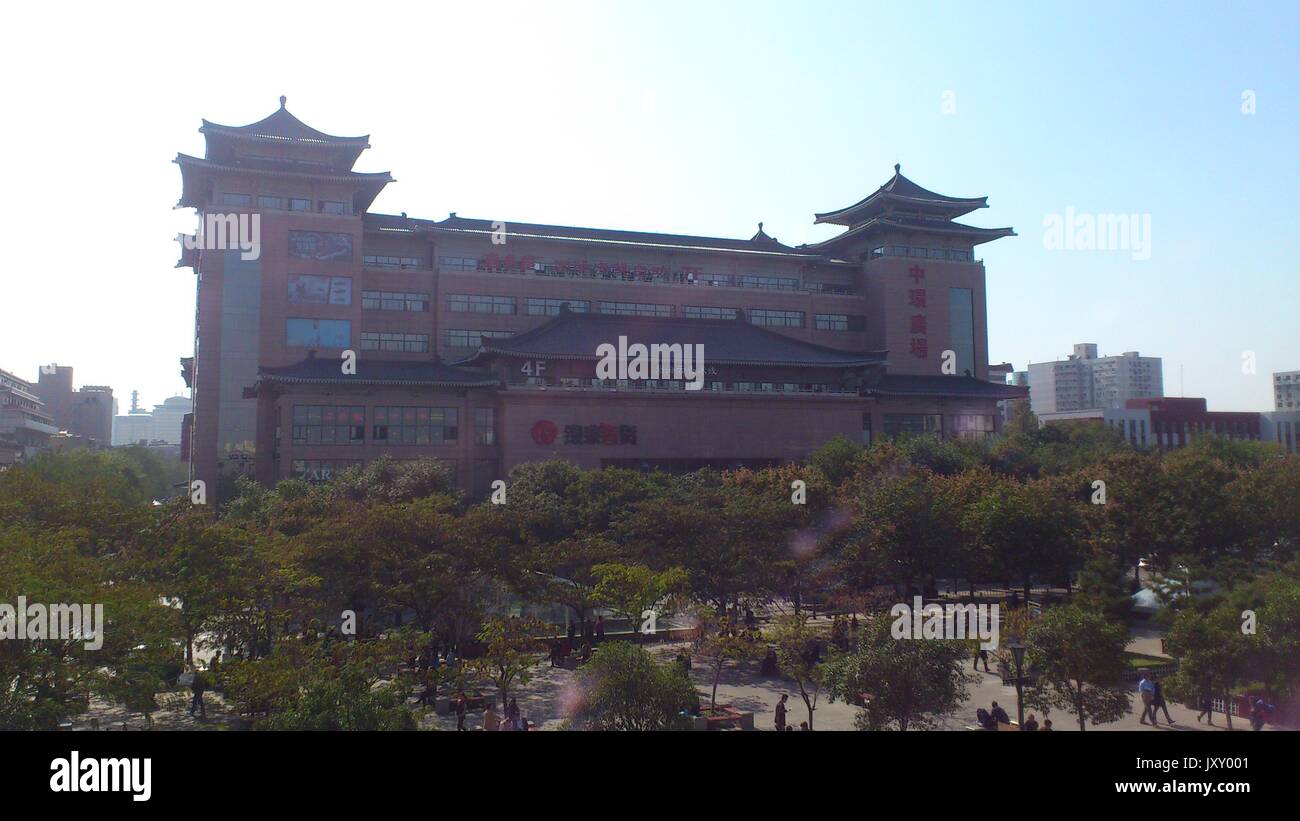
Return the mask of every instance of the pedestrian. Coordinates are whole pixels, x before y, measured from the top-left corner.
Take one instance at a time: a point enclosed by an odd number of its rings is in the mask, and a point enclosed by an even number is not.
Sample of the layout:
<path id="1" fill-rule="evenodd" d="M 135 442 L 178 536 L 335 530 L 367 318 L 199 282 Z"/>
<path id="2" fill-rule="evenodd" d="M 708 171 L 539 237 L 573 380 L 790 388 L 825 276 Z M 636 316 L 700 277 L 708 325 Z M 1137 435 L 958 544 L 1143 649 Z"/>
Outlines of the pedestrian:
<path id="1" fill-rule="evenodd" d="M 191 684 L 192 698 L 189 710 L 190 717 L 193 717 L 197 709 L 200 713 L 200 720 L 206 720 L 206 707 L 203 697 L 207 687 L 207 682 L 205 674 L 201 671 L 195 669 L 193 680 Z"/>
<path id="2" fill-rule="evenodd" d="M 454 708 L 457 719 L 457 731 L 467 731 L 465 723 L 467 708 L 467 700 L 463 691 L 459 691 L 454 703 Z"/>
<path id="3" fill-rule="evenodd" d="M 812 731 L 807 721 L 801 721 L 800 726 L 800 731 Z"/>
<path id="4" fill-rule="evenodd" d="M 1143 671 L 1141 678 L 1138 685 L 1138 691 L 1142 705 L 1142 710 L 1140 718 L 1140 724 L 1147 724 L 1148 715 L 1150 715 L 1152 727 L 1155 725 L 1155 719 L 1153 705 L 1155 690 L 1154 684 L 1149 677 L 1147 672 Z"/>
<path id="5" fill-rule="evenodd" d="M 1039 727 L 1038 723 L 1034 714 L 1032 712 L 1021 727 L 1020 730 L 1029 732 L 1038 731 Z"/>
<path id="6" fill-rule="evenodd" d="M 1200 697 L 1199 704 L 1201 711 L 1196 718 L 1199 724 L 1203 718 L 1208 717 L 1208 725 L 1213 727 L 1213 699 L 1211 695 L 1208 691 L 1204 691 Z"/>
<path id="7" fill-rule="evenodd" d="M 512 697 L 506 709 L 506 719 L 512 724 L 518 726 L 520 720 L 521 712 L 517 703 L 517 699 Z"/>
<path id="8" fill-rule="evenodd" d="M 994 700 L 991 705 L 990 714 L 991 718 L 996 722 L 1000 724 L 1011 724 L 1009 716 L 1003 708 Z"/>
<path id="9" fill-rule="evenodd" d="M 494 710 L 493 706 L 489 705 L 484 712 L 483 719 L 483 727 L 484 731 L 498 731 L 500 727 L 500 720 Z"/>
<path id="10" fill-rule="evenodd" d="M 603 615 L 598 615 L 595 625 L 595 640 L 597 644 L 604 638 L 605 632 L 605 625 Z"/>
<path id="11" fill-rule="evenodd" d="M 1154 689 L 1151 710 L 1151 717 L 1153 725 L 1157 723 L 1157 710 L 1162 710 L 1168 723 L 1173 726 L 1174 722 L 1170 715 L 1164 697 L 1161 683 L 1158 677 L 1153 677 L 1153 687 Z"/>
<path id="12" fill-rule="evenodd" d="M 1269 707 L 1262 698 L 1256 698 L 1250 714 L 1250 725 L 1254 731 L 1259 731 L 1263 729 Z"/>
<path id="13" fill-rule="evenodd" d="M 977 646 L 974 653 L 973 670 L 978 670 L 978 665 L 982 660 L 984 667 L 984 672 L 989 673 L 990 671 L 988 665 L 988 651 L 981 646 Z"/>
<path id="14" fill-rule="evenodd" d="M 1049 731 L 1047 732 L 1053 731 L 1052 722 L 1050 719 L 1045 719 L 1042 726 L 1039 731 Z"/>
<path id="15" fill-rule="evenodd" d="M 775 726 L 777 731 L 785 731 L 787 724 L 787 709 L 786 705 L 788 698 L 788 694 L 782 694 L 776 707 L 775 714 Z"/>

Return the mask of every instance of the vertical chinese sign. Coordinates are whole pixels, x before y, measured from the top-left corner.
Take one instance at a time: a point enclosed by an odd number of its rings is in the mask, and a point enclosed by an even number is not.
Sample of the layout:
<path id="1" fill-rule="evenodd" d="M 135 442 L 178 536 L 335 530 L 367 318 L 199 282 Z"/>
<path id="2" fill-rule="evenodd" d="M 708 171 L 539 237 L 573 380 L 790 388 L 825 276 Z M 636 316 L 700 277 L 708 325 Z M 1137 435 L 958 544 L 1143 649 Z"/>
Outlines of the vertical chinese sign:
<path id="1" fill-rule="evenodd" d="M 927 359 L 928 355 L 927 304 L 927 291 L 925 287 L 925 269 L 919 266 L 912 266 L 907 273 L 913 287 L 908 289 L 908 305 L 911 312 L 909 316 L 910 353 L 921 359 Z"/>

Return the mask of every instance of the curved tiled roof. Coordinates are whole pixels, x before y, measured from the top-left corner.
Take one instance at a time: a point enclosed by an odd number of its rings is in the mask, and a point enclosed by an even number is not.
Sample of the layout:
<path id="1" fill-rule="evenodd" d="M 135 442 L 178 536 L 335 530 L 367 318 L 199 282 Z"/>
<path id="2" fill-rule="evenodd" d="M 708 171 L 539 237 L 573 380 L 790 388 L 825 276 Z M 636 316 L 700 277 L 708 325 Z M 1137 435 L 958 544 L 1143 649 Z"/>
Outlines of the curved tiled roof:
<path id="1" fill-rule="evenodd" d="M 901 174 L 900 166 L 896 164 L 893 177 L 869 195 L 853 205 L 827 212 L 815 214 L 815 223 L 827 222 L 851 226 L 857 224 L 856 217 L 866 218 L 871 204 L 891 199 L 915 206 L 930 207 L 948 212 L 953 217 L 976 209 L 987 207 L 987 197 L 961 198 L 944 195 L 923 188 Z"/>
<path id="2" fill-rule="evenodd" d="M 496 387 L 499 381 L 490 375 L 466 370 L 438 361 L 413 361 L 377 360 L 358 356 L 355 375 L 344 375 L 341 371 L 341 360 L 322 357 L 309 357 L 299 362 L 286 366 L 261 366 L 258 370 L 260 381 L 300 383 L 415 385 L 455 387 Z"/>
<path id="3" fill-rule="evenodd" d="M 885 374 L 876 381 L 867 385 L 863 392 L 868 395 L 897 396 L 938 396 L 1005 399 L 1028 398 L 1028 387 L 1016 386 L 987 382 L 970 376 Z"/>
<path id="4" fill-rule="evenodd" d="M 277 141 L 301 142 L 340 145 L 351 144 L 369 148 L 369 135 L 354 137 L 344 137 L 327 134 L 307 125 L 285 109 L 286 98 L 282 96 L 280 100 L 280 108 L 267 117 L 257 122 L 242 126 L 229 126 L 211 122 L 204 119 L 200 132 L 207 134 L 221 134 L 238 137 Z"/>
<path id="5" fill-rule="evenodd" d="M 741 321 L 626 316 L 579 313 L 563 310 L 559 316 L 536 328 L 509 338 L 485 340 L 482 349 L 463 362 L 476 363 L 497 356 L 533 358 L 597 360 L 597 347 L 604 344 L 617 344 L 619 336 L 626 336 L 628 344 L 702 344 L 706 361 L 713 364 L 847 368 L 884 364 L 884 354 L 878 351 L 858 352 L 844 351 L 799 340 Z"/>

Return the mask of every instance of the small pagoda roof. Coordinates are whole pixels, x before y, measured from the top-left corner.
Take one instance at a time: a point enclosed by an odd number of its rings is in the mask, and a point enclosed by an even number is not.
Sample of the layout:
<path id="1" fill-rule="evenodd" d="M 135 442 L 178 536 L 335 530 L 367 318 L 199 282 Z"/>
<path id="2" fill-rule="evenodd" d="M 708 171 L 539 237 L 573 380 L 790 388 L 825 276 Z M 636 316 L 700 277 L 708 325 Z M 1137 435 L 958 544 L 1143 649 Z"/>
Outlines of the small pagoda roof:
<path id="1" fill-rule="evenodd" d="M 281 96 L 279 109 L 263 119 L 254 123 L 242 126 L 231 126 L 215 123 L 204 119 L 200 132 L 206 134 L 215 134 L 243 139 L 251 139 L 280 142 L 311 143 L 343 146 L 347 145 L 358 146 L 363 149 L 369 147 L 369 135 L 350 137 L 330 135 L 309 126 L 288 111 L 286 107 L 287 97 Z"/>
<path id="2" fill-rule="evenodd" d="M 815 223 L 830 223 L 853 227 L 884 210 L 887 205 L 925 210 L 945 215 L 950 218 L 962 215 L 974 210 L 987 207 L 987 197 L 959 198 L 936 193 L 920 186 L 901 174 L 900 165 L 896 164 L 893 177 L 865 198 L 847 207 L 815 215 Z"/>
<path id="3" fill-rule="evenodd" d="M 258 382 L 315 384 L 410 385 L 463 388 L 478 387 L 497 387 L 500 381 L 490 375 L 463 369 L 436 360 L 416 361 L 378 360 L 361 357 L 356 360 L 356 374 L 346 375 L 341 373 L 340 359 L 311 356 L 294 364 L 285 366 L 261 366 L 258 370 Z"/>
<path id="4" fill-rule="evenodd" d="M 840 350 L 803 341 L 756 326 L 742 320 L 720 320 L 625 316 L 573 312 L 565 306 L 557 317 L 536 328 L 512 337 L 486 340 L 478 352 L 465 360 L 462 364 L 476 364 L 495 357 L 571 360 L 598 360 L 597 349 L 601 344 L 617 344 L 619 336 L 626 336 L 629 344 L 702 344 L 707 364 L 844 368 L 850 368 L 884 364 L 883 351 L 856 352 Z"/>
<path id="5" fill-rule="evenodd" d="M 866 386 L 864 390 L 865 395 L 888 396 L 922 396 L 997 399 L 1027 398 L 1030 390 L 1026 387 L 998 384 L 963 375 L 926 375 L 884 374 L 876 381 Z"/>

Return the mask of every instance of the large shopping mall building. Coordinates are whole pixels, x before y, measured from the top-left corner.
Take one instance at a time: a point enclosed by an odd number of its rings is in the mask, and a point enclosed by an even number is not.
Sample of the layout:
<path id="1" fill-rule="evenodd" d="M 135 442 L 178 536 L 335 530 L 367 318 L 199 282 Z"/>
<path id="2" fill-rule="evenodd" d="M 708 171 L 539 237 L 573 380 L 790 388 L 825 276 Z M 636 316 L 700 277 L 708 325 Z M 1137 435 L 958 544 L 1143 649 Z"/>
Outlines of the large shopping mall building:
<path id="1" fill-rule="evenodd" d="M 250 473 L 265 483 L 292 476 L 319 478 L 381 456 L 445 459 L 466 491 L 478 494 L 520 462 L 559 457 L 588 468 L 612 465 L 676 470 L 766 464 L 799 459 L 836 434 L 862 441 L 908 432 L 980 438 L 998 430 L 998 400 L 1025 396 L 1025 389 L 989 381 L 984 270 L 974 247 L 1014 231 L 970 226 L 955 220 L 986 205 L 986 198 L 954 198 L 924 189 L 898 172 L 858 202 L 815 217 L 844 229 L 827 241 L 793 247 L 759 230 L 745 240 L 446 217 L 436 220 L 370 213 L 370 206 L 392 176 L 352 170 L 369 137 L 336 137 L 310 128 L 287 111 L 282 97 L 278 111 L 245 127 L 204 122 L 205 156 L 177 155 L 183 183 L 179 206 L 195 208 L 202 219 L 258 215 L 259 254 L 200 235 L 183 244 L 181 262 L 198 273 L 195 352 L 181 361 L 195 400 L 186 429 L 193 476 L 213 486 L 221 474 Z M 597 379 L 597 348 L 624 335 L 629 343 L 703 345 L 703 389 L 689 391 L 680 379 Z M 347 351 L 355 353 L 355 372 L 344 366 Z"/>

